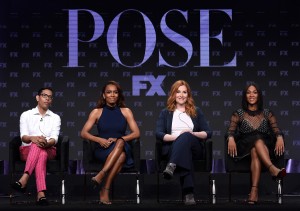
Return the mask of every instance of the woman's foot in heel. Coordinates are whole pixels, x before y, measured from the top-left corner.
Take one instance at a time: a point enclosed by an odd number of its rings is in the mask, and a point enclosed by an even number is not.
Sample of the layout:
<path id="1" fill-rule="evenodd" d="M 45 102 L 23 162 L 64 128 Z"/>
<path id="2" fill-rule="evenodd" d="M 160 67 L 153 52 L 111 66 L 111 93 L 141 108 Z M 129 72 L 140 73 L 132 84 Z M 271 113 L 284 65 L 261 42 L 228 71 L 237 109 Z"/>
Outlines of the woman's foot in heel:
<path id="1" fill-rule="evenodd" d="M 106 171 L 102 170 L 96 175 L 97 176 L 91 178 L 91 182 L 93 186 L 93 189 L 95 189 L 99 186 L 100 186 L 101 183 L 106 175 Z M 98 179 L 97 181 L 97 177 L 100 177 L 99 181 Z"/>
<path id="2" fill-rule="evenodd" d="M 26 186 L 23 187 L 22 183 L 18 181 L 17 181 L 13 183 L 12 182 L 11 186 L 13 189 L 22 193 L 25 193 L 26 191 Z"/>
<path id="3" fill-rule="evenodd" d="M 278 180 L 283 179 L 286 175 L 286 170 L 287 169 L 284 168 L 280 169 L 276 176 L 271 177 L 274 179 L 272 180 Z"/>
<path id="4" fill-rule="evenodd" d="M 48 206 L 49 204 L 49 203 L 45 195 L 45 191 L 40 191 L 39 193 L 38 191 L 36 205 L 43 206 Z"/>
<path id="5" fill-rule="evenodd" d="M 110 189 L 108 188 L 102 187 L 101 191 L 100 192 L 100 199 L 99 204 L 107 205 L 111 205 L 112 203 L 109 199 L 109 195 Z"/>
<path id="6" fill-rule="evenodd" d="M 281 179 L 286 176 L 286 169 L 284 168 L 279 169 L 275 166 L 272 164 L 270 165 L 269 165 L 268 169 L 270 172 L 272 176 L 273 181 L 274 180 L 278 180 Z"/>
<path id="7" fill-rule="evenodd" d="M 99 185 L 100 187 L 101 182 L 99 182 L 94 178 L 96 177 L 92 177 L 91 179 L 91 183 L 93 187 L 93 189 L 96 189 Z"/>
<path id="8" fill-rule="evenodd" d="M 252 186 L 251 189 L 251 193 L 250 191 L 249 197 L 247 201 L 247 202 L 249 205 L 253 205 L 257 204 L 258 200 L 258 187 L 256 186 Z"/>
<path id="9" fill-rule="evenodd" d="M 29 177 L 29 173 L 27 172 L 25 172 L 19 180 L 15 182 L 10 184 L 11 188 L 15 190 L 16 191 L 23 193 L 25 193 L 27 188 L 27 184 Z"/>

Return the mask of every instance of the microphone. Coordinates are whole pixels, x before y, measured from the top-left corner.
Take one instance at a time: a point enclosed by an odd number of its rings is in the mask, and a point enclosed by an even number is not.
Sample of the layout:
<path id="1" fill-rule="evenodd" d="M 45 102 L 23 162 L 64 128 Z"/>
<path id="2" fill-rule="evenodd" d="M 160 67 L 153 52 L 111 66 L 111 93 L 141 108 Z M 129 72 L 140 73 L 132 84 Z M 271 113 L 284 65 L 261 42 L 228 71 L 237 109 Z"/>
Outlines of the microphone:
<path id="1" fill-rule="evenodd" d="M 44 121 L 43 120 L 43 118 L 41 116 L 40 122 Z"/>

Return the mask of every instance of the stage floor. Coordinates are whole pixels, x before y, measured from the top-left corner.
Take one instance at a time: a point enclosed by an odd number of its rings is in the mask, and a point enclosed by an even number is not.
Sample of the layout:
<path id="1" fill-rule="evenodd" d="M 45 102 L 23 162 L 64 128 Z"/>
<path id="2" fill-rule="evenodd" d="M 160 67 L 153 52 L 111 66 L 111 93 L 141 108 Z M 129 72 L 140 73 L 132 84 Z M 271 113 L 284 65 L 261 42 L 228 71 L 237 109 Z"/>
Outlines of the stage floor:
<path id="1" fill-rule="evenodd" d="M 262 198 L 258 204 L 254 205 L 249 205 L 244 202 L 244 199 L 236 199 L 230 203 L 225 199 L 219 198 L 216 204 L 212 204 L 207 201 L 197 201 L 197 204 L 192 206 L 186 206 L 182 204 L 183 203 L 178 201 L 159 203 L 155 200 L 141 200 L 141 204 L 136 204 L 132 201 L 119 201 L 115 200 L 112 205 L 99 205 L 96 201 L 88 200 L 84 201 L 80 199 L 72 198 L 74 199 L 67 199 L 66 204 L 62 205 L 59 201 L 49 199 L 50 205 L 45 207 L 35 206 L 34 200 L 26 201 L 16 201 L 11 204 L 9 198 L 2 197 L 0 201 L 1 201 L 0 210 L 53 210 L 51 211 L 60 210 L 128 210 L 240 210 L 283 210 L 300 210 L 300 196 L 283 196 L 283 203 L 279 204 L 274 201 L 268 199 Z"/>
<path id="2" fill-rule="evenodd" d="M 214 174 L 213 177 L 216 181 L 217 195 L 217 200 L 216 204 L 211 204 L 209 200 L 209 189 L 207 175 L 197 175 L 197 179 L 195 199 L 197 200 L 197 204 L 192 206 L 186 206 L 180 201 L 181 195 L 180 189 L 178 185 L 178 180 L 174 179 L 170 181 L 160 180 L 160 199 L 164 200 L 162 204 L 157 202 L 157 178 L 155 174 L 141 176 L 140 181 L 141 203 L 136 205 L 136 200 L 135 187 L 136 181 L 135 177 L 129 176 L 130 177 L 122 176 L 115 182 L 112 200 L 113 205 L 99 205 L 97 202 L 99 194 L 99 190 L 94 190 L 90 184 L 90 175 L 87 179 L 88 186 L 85 191 L 84 184 L 84 175 L 68 175 L 65 177 L 66 191 L 66 204 L 62 206 L 60 198 L 61 182 L 59 178 L 54 175 L 48 177 L 47 182 L 48 186 L 47 197 L 51 204 L 46 207 L 40 207 L 35 205 L 36 189 L 34 179 L 30 181 L 26 194 L 15 193 L 13 198 L 8 197 L 10 192 L 9 187 L 10 179 L 8 175 L 4 175 L 0 176 L 1 185 L 0 186 L 0 210 L 49 210 L 53 211 L 58 210 L 123 210 L 240 210 L 280 210 L 284 211 L 291 210 L 300 210 L 300 185 L 299 174 L 288 174 L 284 180 L 282 205 L 277 203 L 276 188 L 276 184 L 270 178 L 268 174 L 262 175 L 259 192 L 259 203 L 255 205 L 249 205 L 245 203 L 249 190 L 249 176 L 240 174 L 232 176 L 232 201 L 229 201 L 228 186 L 228 175 L 224 174 Z M 85 192 L 87 197 L 84 198 Z"/>

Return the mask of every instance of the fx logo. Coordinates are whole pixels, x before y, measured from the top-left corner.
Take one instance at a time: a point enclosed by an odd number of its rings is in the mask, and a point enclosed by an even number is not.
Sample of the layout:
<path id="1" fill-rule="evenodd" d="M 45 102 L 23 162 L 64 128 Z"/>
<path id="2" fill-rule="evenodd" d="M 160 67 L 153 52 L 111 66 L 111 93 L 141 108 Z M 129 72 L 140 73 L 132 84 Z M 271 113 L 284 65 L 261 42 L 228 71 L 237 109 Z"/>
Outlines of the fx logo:
<path id="1" fill-rule="evenodd" d="M 140 90 L 144 89 L 145 90 L 149 90 L 146 92 L 146 96 L 154 96 L 156 92 L 158 96 L 166 96 L 166 94 L 162 88 L 161 85 L 166 75 L 158 75 L 156 79 L 153 75 L 134 75 L 132 78 L 132 96 L 140 96 Z M 150 83 L 150 89 L 149 87 L 148 89 L 148 84 Z M 150 82 L 149 83 L 145 83 L 148 82 Z"/>

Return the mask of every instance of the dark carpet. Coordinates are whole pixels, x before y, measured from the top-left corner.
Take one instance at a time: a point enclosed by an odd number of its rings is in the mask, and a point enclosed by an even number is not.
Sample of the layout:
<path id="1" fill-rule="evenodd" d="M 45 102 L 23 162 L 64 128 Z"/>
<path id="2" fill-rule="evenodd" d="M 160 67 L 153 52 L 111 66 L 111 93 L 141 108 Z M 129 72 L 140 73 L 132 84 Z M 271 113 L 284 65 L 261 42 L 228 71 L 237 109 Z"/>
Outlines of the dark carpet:
<path id="1" fill-rule="evenodd" d="M 229 202 L 225 199 L 219 199 L 216 204 L 212 204 L 207 201 L 197 201 L 197 205 L 187 206 L 182 203 L 178 201 L 168 202 L 159 203 L 154 200 L 147 200 L 143 201 L 142 200 L 140 204 L 136 204 L 131 201 L 113 201 L 113 205 L 100 205 L 95 201 L 83 201 L 74 199 L 70 200 L 67 200 L 65 205 L 63 205 L 58 201 L 50 201 L 50 206 L 39 206 L 35 205 L 34 201 L 18 201 L 10 202 L 9 197 L 1 199 L 0 210 L 49 210 L 53 211 L 60 210 L 74 210 L 72 211 L 81 210 L 148 210 L 214 210 L 280 210 L 300 210 L 300 201 L 299 197 L 291 196 L 285 196 L 282 204 L 279 204 L 275 201 L 262 200 L 258 203 L 254 205 L 250 205 L 244 202 L 242 199 Z"/>

